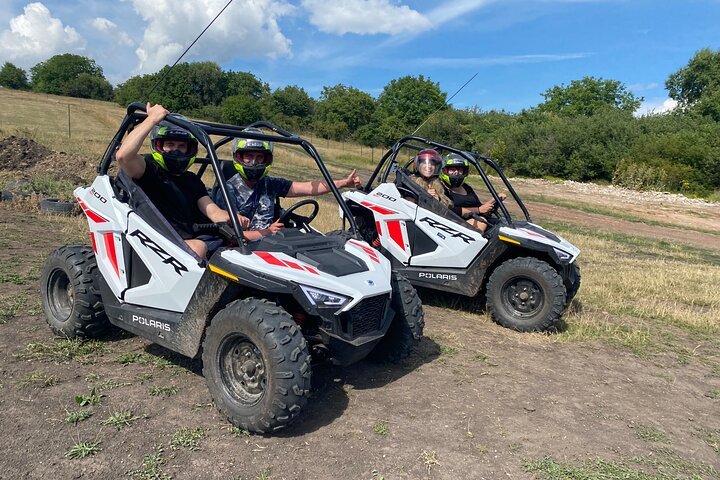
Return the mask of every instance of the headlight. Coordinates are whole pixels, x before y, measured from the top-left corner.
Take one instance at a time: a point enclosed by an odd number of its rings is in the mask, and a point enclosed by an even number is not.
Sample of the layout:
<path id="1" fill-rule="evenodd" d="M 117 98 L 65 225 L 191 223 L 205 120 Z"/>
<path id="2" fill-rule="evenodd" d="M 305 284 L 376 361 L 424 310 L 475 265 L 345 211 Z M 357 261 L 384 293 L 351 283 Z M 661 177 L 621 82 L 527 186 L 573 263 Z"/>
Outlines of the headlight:
<path id="1" fill-rule="evenodd" d="M 300 286 L 311 304 L 318 306 L 335 307 L 339 307 L 345 304 L 350 298 L 336 293 L 302 285 Z"/>
<path id="2" fill-rule="evenodd" d="M 569 260 L 572 256 L 572 255 L 562 250 L 555 248 L 553 248 L 553 249 L 559 260 L 564 262 L 565 261 Z"/>

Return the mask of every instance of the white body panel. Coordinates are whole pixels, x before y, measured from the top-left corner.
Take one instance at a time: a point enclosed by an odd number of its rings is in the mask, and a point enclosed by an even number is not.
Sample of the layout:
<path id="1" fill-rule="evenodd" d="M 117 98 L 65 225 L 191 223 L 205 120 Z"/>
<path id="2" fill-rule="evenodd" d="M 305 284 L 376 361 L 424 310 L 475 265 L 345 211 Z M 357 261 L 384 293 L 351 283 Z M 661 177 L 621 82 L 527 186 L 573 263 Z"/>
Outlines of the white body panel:
<path id="1" fill-rule="evenodd" d="M 458 268 L 467 267 L 488 242 L 480 233 L 457 223 L 448 220 L 402 198 L 395 185 L 390 182 L 380 185 L 367 195 L 361 192 L 347 192 L 342 195 L 346 198 L 364 206 L 373 212 L 382 246 L 405 265 Z M 435 250 L 419 255 L 411 255 L 407 226 L 405 220 L 413 221 L 416 228 L 424 232 L 438 246 Z M 401 242 L 406 248 L 400 247 Z"/>
<path id="2" fill-rule="evenodd" d="M 80 187 L 74 191 L 87 217 L 97 261 L 98 267 L 113 293 L 119 300 L 130 303 L 178 312 L 183 312 L 188 304 L 205 269 L 199 266 L 195 258 L 159 234 L 143 220 L 126 204 L 116 199 L 108 177 L 99 175 L 90 187 Z M 123 235 L 151 273 L 150 281 L 144 285 L 129 289 L 125 269 L 125 261 L 122 243 Z"/>
<path id="3" fill-rule="evenodd" d="M 520 239 L 526 239 L 545 244 L 566 253 L 570 258 L 569 263 L 572 263 L 576 259 L 581 250 L 558 235 L 553 233 L 559 240 L 559 242 L 533 231 L 521 228 L 500 227 L 500 235 L 504 235 L 510 237 Z M 539 225 L 531 224 L 537 228 L 543 230 Z"/>
<path id="4" fill-rule="evenodd" d="M 131 213 L 128 218 L 128 225 L 126 238 L 128 242 L 142 259 L 151 274 L 150 280 L 147 284 L 126 290 L 123 298 L 125 302 L 173 311 L 183 312 L 187 306 L 206 268 L 199 266 L 197 260 L 182 249 L 166 239 L 152 228 L 135 213 Z"/>
<path id="5" fill-rule="evenodd" d="M 221 257 L 231 263 L 242 266 L 256 272 L 285 281 L 289 281 L 343 295 L 352 299 L 341 311 L 349 310 L 364 298 L 377 295 L 390 293 L 391 266 L 389 261 L 381 254 L 370 247 L 367 243 L 355 240 L 349 240 L 345 245 L 345 250 L 357 257 L 363 259 L 368 267 L 369 271 L 346 275 L 340 278 L 323 272 L 292 257 L 280 252 L 255 252 L 249 255 L 244 255 L 235 250 L 227 250 L 221 253 Z"/>
<path id="6" fill-rule="evenodd" d="M 130 210 L 129 206 L 116 200 L 107 176 L 99 176 L 90 187 L 80 187 L 73 191 L 87 217 L 93 248 L 95 252 L 98 267 L 113 293 L 119 298 L 127 286 L 127 282 L 121 234 L 125 231 L 127 215 Z"/>

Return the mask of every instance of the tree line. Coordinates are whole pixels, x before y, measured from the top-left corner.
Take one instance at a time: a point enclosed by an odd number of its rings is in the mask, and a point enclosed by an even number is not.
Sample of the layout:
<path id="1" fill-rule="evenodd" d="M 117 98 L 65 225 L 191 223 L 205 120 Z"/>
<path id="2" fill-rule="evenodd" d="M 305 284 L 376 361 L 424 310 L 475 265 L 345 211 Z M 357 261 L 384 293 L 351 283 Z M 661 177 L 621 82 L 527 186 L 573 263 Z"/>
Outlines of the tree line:
<path id="1" fill-rule="evenodd" d="M 643 99 L 632 94 L 621 81 L 590 77 L 551 87 L 541 94 L 545 101 L 518 113 L 473 108 L 460 110 L 446 104 L 447 95 L 437 83 L 421 75 L 392 79 L 377 98 L 355 88 L 341 84 L 323 88 L 318 100 L 296 85 L 274 89 L 250 72 L 225 71 L 214 62 L 180 63 L 171 69 L 168 65 L 157 73 L 135 76 L 113 89 L 94 60 L 71 54 L 57 55 L 30 68 L 31 81 L 23 70 L 6 61 L 0 71 L 0 86 L 53 94 L 114 101 L 123 106 L 133 101 L 160 103 L 172 111 L 207 120 L 243 125 L 266 119 L 290 131 L 311 132 L 322 138 L 356 141 L 366 146 L 387 146 L 422 125 L 416 134 L 470 150 L 482 152 L 496 159 L 510 175 L 607 182 L 638 189 L 668 190 L 719 198 L 720 186 L 720 51 L 699 50 L 684 67 L 670 74 L 664 84 L 670 97 L 679 103 L 671 113 L 634 116 Z"/>

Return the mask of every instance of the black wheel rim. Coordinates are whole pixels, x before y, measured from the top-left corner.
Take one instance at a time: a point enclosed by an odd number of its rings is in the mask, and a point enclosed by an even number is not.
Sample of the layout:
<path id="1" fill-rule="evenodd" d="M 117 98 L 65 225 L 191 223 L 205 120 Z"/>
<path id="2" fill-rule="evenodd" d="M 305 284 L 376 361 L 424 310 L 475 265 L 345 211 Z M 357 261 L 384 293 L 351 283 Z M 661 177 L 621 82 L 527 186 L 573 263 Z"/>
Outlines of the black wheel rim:
<path id="1" fill-rule="evenodd" d="M 512 315 L 522 318 L 529 318 L 541 311 L 544 305 L 544 292 L 541 286 L 528 277 L 515 277 L 504 284 L 502 291 L 502 301 L 504 306 Z"/>
<path id="2" fill-rule="evenodd" d="M 54 317 L 57 321 L 63 322 L 68 320 L 73 311 L 75 291 L 73 286 L 66 272 L 58 269 L 53 271 L 48 278 L 48 305 Z"/>
<path id="3" fill-rule="evenodd" d="M 262 354 L 255 344 L 246 337 L 239 335 L 233 335 L 225 339 L 219 349 L 219 364 L 222 381 L 229 395 L 237 402 L 246 406 L 256 405 L 263 398 L 267 383 L 266 366 Z"/>

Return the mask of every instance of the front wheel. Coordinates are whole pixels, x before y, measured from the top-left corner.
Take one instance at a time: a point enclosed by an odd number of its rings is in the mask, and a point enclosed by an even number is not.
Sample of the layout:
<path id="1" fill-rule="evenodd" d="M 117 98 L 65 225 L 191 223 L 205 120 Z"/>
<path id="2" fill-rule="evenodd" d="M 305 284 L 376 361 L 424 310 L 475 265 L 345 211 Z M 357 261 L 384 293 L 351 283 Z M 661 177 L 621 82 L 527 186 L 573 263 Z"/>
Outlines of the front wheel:
<path id="1" fill-rule="evenodd" d="M 494 270 L 487 284 L 486 294 L 487 308 L 494 320 L 502 326 L 523 332 L 544 331 L 552 327 L 560 318 L 565 309 L 567 301 L 565 287 L 562 279 L 556 270 L 546 262 L 535 258 L 516 258 L 505 261 Z"/>
<path id="2" fill-rule="evenodd" d="M 306 341 L 297 325 L 286 311 L 274 304 L 264 300 L 251 298 L 232 302 L 215 315 L 207 329 L 202 352 L 203 371 L 209 390 L 218 409 L 235 426 L 257 433 L 273 432 L 285 427 L 295 419 L 306 403 L 309 395 L 311 376 L 310 358 Z"/>
<path id="3" fill-rule="evenodd" d="M 423 334 L 424 324 L 424 314 L 421 302 L 415 289 L 405 277 L 393 272 L 392 283 L 392 307 L 395 311 L 395 315 L 386 334 L 369 355 L 369 359 L 380 362 L 385 361 L 396 362 L 408 356 L 418 343 Z"/>
<path id="4" fill-rule="evenodd" d="M 109 324 L 99 292 L 99 272 L 93 250 L 87 245 L 70 245 L 61 247 L 52 252 L 46 261 L 41 275 L 40 286 L 43 309 L 48 323 L 54 333 L 70 339 L 96 337 L 105 331 Z"/>

